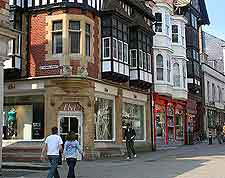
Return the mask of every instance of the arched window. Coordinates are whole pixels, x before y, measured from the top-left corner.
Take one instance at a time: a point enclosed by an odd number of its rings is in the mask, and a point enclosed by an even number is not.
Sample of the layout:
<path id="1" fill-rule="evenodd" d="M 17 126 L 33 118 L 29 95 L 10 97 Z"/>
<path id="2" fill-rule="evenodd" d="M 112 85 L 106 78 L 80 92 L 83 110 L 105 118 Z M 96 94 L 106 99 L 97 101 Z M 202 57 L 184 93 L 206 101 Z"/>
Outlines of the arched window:
<path id="1" fill-rule="evenodd" d="M 163 56 L 160 54 L 158 54 L 156 58 L 156 62 L 157 74 L 157 80 L 163 80 Z"/>
<path id="2" fill-rule="evenodd" d="M 180 73 L 179 64 L 178 63 L 174 63 L 173 66 L 173 74 L 174 86 L 176 87 L 180 87 Z"/>
<path id="3" fill-rule="evenodd" d="M 167 81 L 170 82 L 171 69 L 171 65 L 169 55 L 167 58 Z"/>

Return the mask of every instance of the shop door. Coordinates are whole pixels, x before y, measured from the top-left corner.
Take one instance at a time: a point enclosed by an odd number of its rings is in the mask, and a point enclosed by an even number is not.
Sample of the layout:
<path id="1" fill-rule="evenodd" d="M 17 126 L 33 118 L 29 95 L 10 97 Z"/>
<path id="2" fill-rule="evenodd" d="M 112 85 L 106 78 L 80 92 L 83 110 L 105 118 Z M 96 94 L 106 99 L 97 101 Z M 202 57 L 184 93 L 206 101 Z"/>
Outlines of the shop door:
<path id="1" fill-rule="evenodd" d="M 82 148 L 82 143 L 81 126 L 81 119 L 78 117 L 61 117 L 59 123 L 59 133 L 63 141 L 64 142 L 65 142 L 65 138 L 67 134 L 71 131 L 76 132 L 74 133 L 79 134 L 79 138 L 78 142 L 79 141 L 81 145 L 81 150 Z M 81 155 L 80 154 L 78 160 L 82 159 L 81 158 Z"/>

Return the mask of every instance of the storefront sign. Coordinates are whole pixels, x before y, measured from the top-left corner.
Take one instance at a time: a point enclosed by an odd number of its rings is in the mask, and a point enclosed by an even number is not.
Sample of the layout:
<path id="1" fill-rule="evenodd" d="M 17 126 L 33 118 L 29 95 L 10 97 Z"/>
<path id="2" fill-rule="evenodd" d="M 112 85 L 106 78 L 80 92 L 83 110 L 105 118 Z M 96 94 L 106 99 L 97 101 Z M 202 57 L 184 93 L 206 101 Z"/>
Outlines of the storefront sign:
<path id="1" fill-rule="evenodd" d="M 63 103 L 62 107 L 61 108 L 60 107 L 61 111 L 74 112 L 79 111 L 83 111 L 83 107 L 77 102 L 75 103 Z"/>

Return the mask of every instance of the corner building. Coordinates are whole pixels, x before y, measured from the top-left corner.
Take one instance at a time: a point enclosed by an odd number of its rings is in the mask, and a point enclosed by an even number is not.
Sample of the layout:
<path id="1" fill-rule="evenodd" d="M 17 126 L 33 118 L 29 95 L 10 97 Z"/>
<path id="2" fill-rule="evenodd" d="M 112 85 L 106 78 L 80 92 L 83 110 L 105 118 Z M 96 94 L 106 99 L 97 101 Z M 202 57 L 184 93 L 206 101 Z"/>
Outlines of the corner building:
<path id="1" fill-rule="evenodd" d="M 75 1 L 71 0 L 67 1 L 27 0 L 29 1 L 11 1 L 12 22 L 21 32 L 19 39 L 11 41 L 12 48 L 11 57 L 11 63 L 5 66 L 6 79 L 5 94 L 5 124 L 6 132 L 5 143 L 11 142 L 27 144 L 42 143 L 44 138 L 49 134 L 52 126 L 58 126 L 60 135 L 64 138 L 69 131 L 74 131 L 80 135 L 81 148 L 86 152 L 86 159 L 94 159 L 98 157 L 110 156 L 123 154 L 125 149 L 124 142 L 123 129 L 127 122 L 131 122 L 137 133 L 137 147 L 143 150 L 151 150 L 151 116 L 152 58 L 152 43 L 154 34 L 151 25 L 154 20 L 151 10 L 151 2 L 146 3 L 141 1 L 123 1 L 115 0 L 109 1 L 79 0 Z"/>

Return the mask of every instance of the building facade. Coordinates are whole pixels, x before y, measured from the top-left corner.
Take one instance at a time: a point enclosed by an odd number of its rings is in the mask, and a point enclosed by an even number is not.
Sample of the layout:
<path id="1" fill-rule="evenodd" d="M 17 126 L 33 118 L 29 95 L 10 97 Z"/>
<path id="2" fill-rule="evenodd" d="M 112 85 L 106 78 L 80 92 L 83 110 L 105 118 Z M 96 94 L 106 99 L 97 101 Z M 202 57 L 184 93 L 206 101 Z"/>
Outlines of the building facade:
<path id="1" fill-rule="evenodd" d="M 219 125 L 223 126 L 225 119 L 224 121 L 225 111 L 224 113 L 225 104 L 224 106 L 225 100 L 224 101 L 225 93 L 225 78 L 224 74 L 211 67 L 210 65 L 203 63 L 202 66 L 203 78 L 204 86 L 203 84 L 204 90 L 204 129 L 206 136 L 208 133 L 209 129 L 213 129 L 213 130 Z"/>
<path id="2" fill-rule="evenodd" d="M 188 9 L 184 8 L 179 12 L 184 14 L 188 21 L 185 28 L 186 32 L 186 49 L 187 47 L 186 53 L 188 61 L 187 64 L 188 97 L 187 104 L 187 123 L 189 127 L 193 132 L 193 139 L 195 140 L 199 138 L 199 136 L 203 134 L 203 119 L 202 112 L 203 114 L 202 91 L 202 87 L 201 79 L 202 77 L 200 57 L 200 51 L 202 44 L 199 39 L 199 33 L 202 26 L 210 23 L 208 17 L 206 5 L 204 0 L 193 0 L 190 5 Z"/>
<path id="3" fill-rule="evenodd" d="M 31 1 L 11 1 L 12 19 L 15 27 L 18 27 L 21 32 L 19 43 L 12 42 L 12 59 L 5 68 L 5 73 L 11 73 L 6 77 L 5 94 L 5 118 L 6 138 L 7 142 L 14 141 L 28 141 L 33 142 L 38 141 L 42 142 L 50 132 L 51 127 L 58 126 L 60 135 L 64 138 L 69 131 L 79 132 L 81 145 L 86 154 L 86 159 L 93 159 L 97 157 L 124 154 L 124 137 L 123 133 L 126 123 L 130 122 L 136 130 L 137 148 L 151 150 L 151 131 L 151 102 L 152 74 L 152 46 L 154 33 L 151 25 L 155 19 L 151 11 L 151 2 L 135 1 L 131 0 L 127 1 L 118 0 L 104 1 L 79 0 L 75 1 Z"/>
<path id="4" fill-rule="evenodd" d="M 174 1 L 156 1 L 155 0 L 156 4 L 153 10 L 156 18 L 157 23 L 155 26 L 155 30 L 156 34 L 154 37 L 154 72 L 155 74 L 154 79 L 155 83 L 154 104 L 154 127 L 155 129 L 154 140 L 157 146 L 168 144 L 184 144 L 186 136 L 186 113 L 187 91 L 187 66 L 186 49 L 185 26 L 187 22 L 186 18 L 181 14 L 175 14 Z"/>

